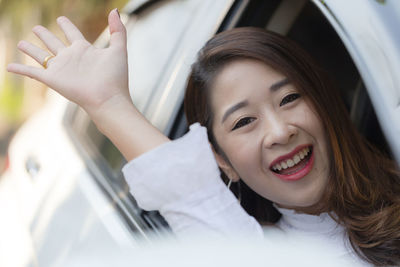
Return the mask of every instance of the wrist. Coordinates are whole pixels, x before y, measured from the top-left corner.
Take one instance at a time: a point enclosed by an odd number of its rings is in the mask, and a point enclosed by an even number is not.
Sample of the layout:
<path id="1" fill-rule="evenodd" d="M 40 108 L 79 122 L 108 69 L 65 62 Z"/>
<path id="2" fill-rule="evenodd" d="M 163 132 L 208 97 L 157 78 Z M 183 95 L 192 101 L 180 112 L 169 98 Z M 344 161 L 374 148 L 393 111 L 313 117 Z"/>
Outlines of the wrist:
<path id="1" fill-rule="evenodd" d="M 103 132 L 102 129 L 106 126 L 107 122 L 111 120 L 115 120 L 120 117 L 129 114 L 135 115 L 140 113 L 133 104 L 129 96 L 119 94 L 113 96 L 107 100 L 102 102 L 101 103 L 83 107 L 88 114 L 99 129 L 99 130 Z"/>
<path id="2" fill-rule="evenodd" d="M 137 109 L 133 104 L 129 96 L 116 95 L 105 102 L 96 108 L 88 109 L 86 110 L 100 131 L 111 140 L 128 161 L 160 145 L 160 144 L 170 141 L 167 137 L 150 123 Z"/>

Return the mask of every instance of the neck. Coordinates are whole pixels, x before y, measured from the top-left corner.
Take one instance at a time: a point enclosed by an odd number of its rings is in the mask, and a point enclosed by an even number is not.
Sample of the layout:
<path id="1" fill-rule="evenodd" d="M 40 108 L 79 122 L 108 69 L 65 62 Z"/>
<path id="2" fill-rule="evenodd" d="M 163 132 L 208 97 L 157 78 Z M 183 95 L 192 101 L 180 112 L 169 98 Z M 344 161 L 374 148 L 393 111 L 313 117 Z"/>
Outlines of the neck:
<path id="1" fill-rule="evenodd" d="M 291 206 L 284 205 L 277 203 L 275 203 L 276 206 L 280 208 L 286 209 L 290 209 L 295 211 L 296 213 L 300 213 L 312 215 L 320 215 L 321 213 L 330 212 L 323 203 L 323 201 L 320 201 L 310 206 L 305 207 Z"/>

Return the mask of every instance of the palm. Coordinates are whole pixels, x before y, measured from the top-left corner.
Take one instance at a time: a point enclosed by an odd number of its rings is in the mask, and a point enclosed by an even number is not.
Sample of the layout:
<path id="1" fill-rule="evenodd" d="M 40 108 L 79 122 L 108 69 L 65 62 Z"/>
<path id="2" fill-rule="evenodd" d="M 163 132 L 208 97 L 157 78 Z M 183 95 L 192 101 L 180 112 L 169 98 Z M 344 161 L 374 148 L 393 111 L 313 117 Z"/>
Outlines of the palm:
<path id="1" fill-rule="evenodd" d="M 35 33 L 49 49 L 56 56 L 48 61 L 47 69 L 33 67 L 20 64 L 10 64 L 8 69 L 13 72 L 31 77 L 44 83 L 65 97 L 87 109 L 99 107 L 108 100 L 117 95 L 121 95 L 125 97 L 129 97 L 128 88 L 128 74 L 125 29 L 116 14 L 110 13 L 109 19 L 111 35 L 111 43 L 109 47 L 101 49 L 96 48 L 86 41 L 78 29 L 67 18 L 61 18 L 57 21 L 72 45 L 66 47 L 61 41 L 45 28 L 40 26 L 33 29 Z M 41 64 L 46 56 L 49 56 L 47 52 L 27 42 L 21 42 L 18 47 Z"/>
<path id="2" fill-rule="evenodd" d="M 128 79 L 127 70 L 126 51 L 121 51 L 111 48 L 99 49 L 94 47 L 85 41 L 73 43 L 71 46 L 62 51 L 50 62 L 48 67 L 45 71 L 45 77 L 44 82 L 50 87 L 54 89 L 67 98 L 82 105 L 90 105 L 92 101 L 104 101 L 116 94 L 120 93 L 124 93 L 121 88 L 128 88 Z"/>

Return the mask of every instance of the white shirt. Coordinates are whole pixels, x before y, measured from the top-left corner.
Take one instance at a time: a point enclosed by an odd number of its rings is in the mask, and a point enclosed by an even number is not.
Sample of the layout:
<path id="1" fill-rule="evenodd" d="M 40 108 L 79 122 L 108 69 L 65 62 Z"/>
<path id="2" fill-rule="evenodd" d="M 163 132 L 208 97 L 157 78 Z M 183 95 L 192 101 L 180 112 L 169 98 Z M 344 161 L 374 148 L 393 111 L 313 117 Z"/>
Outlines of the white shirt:
<path id="1" fill-rule="evenodd" d="M 263 227 L 241 207 L 234 195 L 225 185 L 220 178 L 220 173 L 208 141 L 206 129 L 198 124 L 190 125 L 190 131 L 184 136 L 176 140 L 162 145 L 127 163 L 122 170 L 131 192 L 140 207 L 146 210 L 158 210 L 168 223 L 175 234 L 179 236 L 185 236 L 196 233 L 206 233 L 213 236 L 227 237 L 244 236 L 249 239 L 264 240 L 285 250 L 302 251 L 312 257 L 322 257 L 321 260 L 334 259 L 341 266 L 370 266 L 357 257 L 350 245 L 343 227 L 339 225 L 326 213 L 319 216 L 299 214 L 292 210 L 277 208 L 282 213 L 282 217 L 276 226 Z"/>

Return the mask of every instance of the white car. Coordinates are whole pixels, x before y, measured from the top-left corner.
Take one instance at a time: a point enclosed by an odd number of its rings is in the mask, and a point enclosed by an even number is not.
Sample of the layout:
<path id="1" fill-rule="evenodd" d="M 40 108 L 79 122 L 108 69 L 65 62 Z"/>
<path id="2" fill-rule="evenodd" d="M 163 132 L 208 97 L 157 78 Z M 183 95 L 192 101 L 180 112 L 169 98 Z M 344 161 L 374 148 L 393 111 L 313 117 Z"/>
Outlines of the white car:
<path id="1" fill-rule="evenodd" d="M 135 89 L 133 102 L 153 124 L 173 139 L 183 135 L 187 128 L 182 107 L 182 103 L 186 80 L 197 52 L 208 39 L 218 32 L 235 27 L 246 26 L 262 27 L 287 35 L 309 51 L 333 77 L 337 84 L 356 127 L 372 142 L 400 162 L 400 36 L 398 28 L 400 24 L 400 2 L 396 0 L 225 0 L 132 0 L 121 13 L 128 31 L 128 51 L 131 87 Z M 137 254 L 130 253 L 155 236 L 169 233 L 168 225 L 157 212 L 145 212 L 138 207 L 130 194 L 121 173 L 121 168 L 125 163 L 123 157 L 107 138 L 100 133 L 84 111 L 50 90 L 45 106 L 19 129 L 9 147 L 9 167 L 0 180 L 0 266 L 126 266 L 138 259 Z M 97 46 L 107 46 L 108 35 L 107 30 L 97 40 Z M 149 257 L 150 263 L 176 266 L 178 260 L 158 263 Z M 220 252 L 220 257 L 229 258 L 229 252 Z"/>

